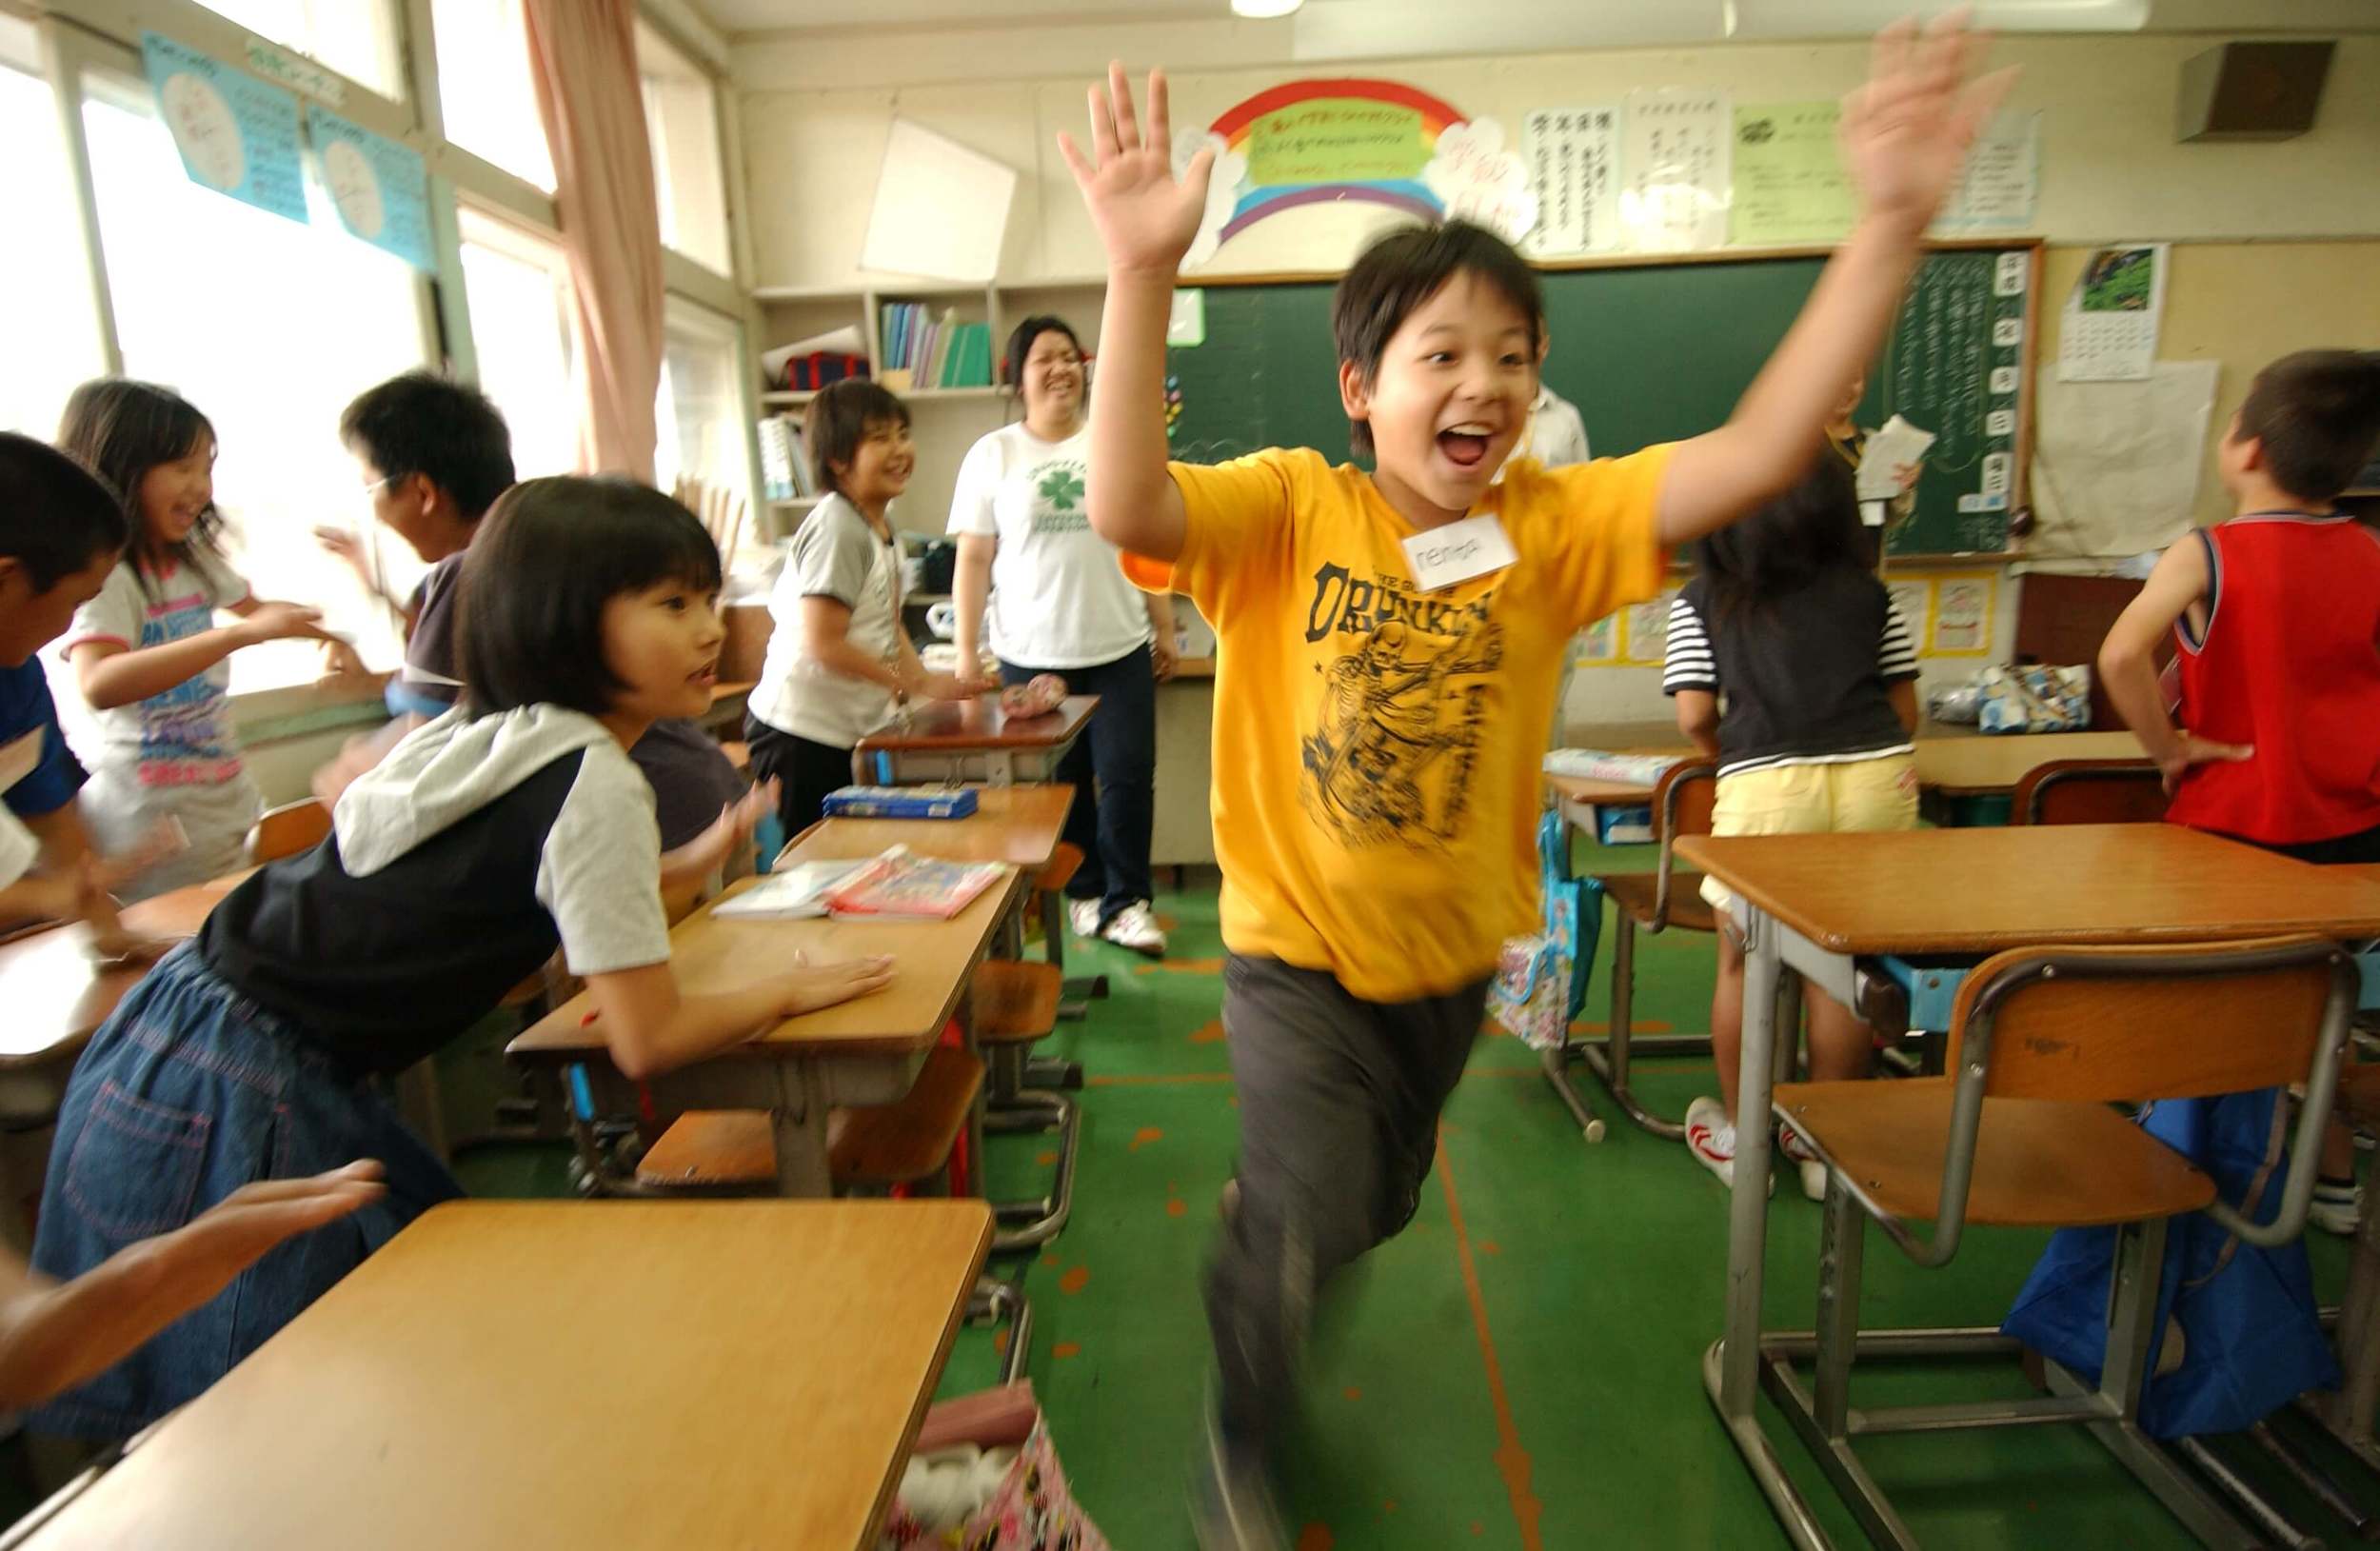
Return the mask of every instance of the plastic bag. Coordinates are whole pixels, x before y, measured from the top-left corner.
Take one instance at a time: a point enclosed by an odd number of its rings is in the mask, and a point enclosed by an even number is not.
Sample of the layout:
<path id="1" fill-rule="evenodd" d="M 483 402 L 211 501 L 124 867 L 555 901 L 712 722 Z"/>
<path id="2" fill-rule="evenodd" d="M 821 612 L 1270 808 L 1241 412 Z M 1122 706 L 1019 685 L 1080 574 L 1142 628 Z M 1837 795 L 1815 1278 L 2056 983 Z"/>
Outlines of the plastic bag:
<path id="1" fill-rule="evenodd" d="M 1569 1024 L 1583 1007 L 1601 925 L 1603 888 L 1599 881 L 1572 878 L 1569 865 L 1567 828 L 1559 813 L 1550 811 L 1541 819 L 1539 833 L 1542 905 L 1540 932 L 1509 939 L 1501 946 L 1497 974 L 1489 991 L 1488 1015 L 1534 1049 L 1557 1048 L 1566 1041 Z"/>
<path id="2" fill-rule="evenodd" d="M 2090 724 L 2090 670 L 2087 666 L 2029 665 L 1988 668 L 1977 682 L 1981 692 L 1978 726 L 1984 733 L 2033 733 L 2086 730 Z"/>
<path id="3" fill-rule="evenodd" d="M 1109 1542 L 1073 1500 L 1029 1383 L 1021 1382 L 940 1404 L 929 1411 L 915 1448 L 912 1480 L 935 1474 L 945 1454 L 959 1469 L 1005 1458 L 1006 1463 L 990 1494 L 954 1527 L 931 1527 L 904 1496 L 896 1503 L 878 1541 L 879 1551 L 1110 1551 Z"/>

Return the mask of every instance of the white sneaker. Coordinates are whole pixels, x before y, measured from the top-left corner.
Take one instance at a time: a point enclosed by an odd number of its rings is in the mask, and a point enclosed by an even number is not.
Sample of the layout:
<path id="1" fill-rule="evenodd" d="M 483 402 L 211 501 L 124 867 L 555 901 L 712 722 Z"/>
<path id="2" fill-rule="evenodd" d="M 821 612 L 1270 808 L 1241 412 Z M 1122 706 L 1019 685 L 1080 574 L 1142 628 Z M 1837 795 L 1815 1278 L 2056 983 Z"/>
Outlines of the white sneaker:
<path id="1" fill-rule="evenodd" d="M 1069 901 L 1067 907 L 1072 935 L 1085 939 L 1097 939 L 1101 932 L 1101 901 L 1094 899 Z"/>
<path id="2" fill-rule="evenodd" d="M 1167 941 L 1146 901 L 1135 901 L 1107 921 L 1099 930 L 1099 935 L 1107 941 L 1153 958 L 1161 958 L 1166 951 Z"/>
<path id="3" fill-rule="evenodd" d="M 2354 1237 L 2360 1226 L 2362 1200 L 2361 1185 L 2337 1183 L 2317 1180 L 2308 1210 L 2308 1219 L 2314 1225 L 2339 1237 Z"/>
<path id="4" fill-rule="evenodd" d="M 1718 1099 L 1705 1095 L 1692 1101 L 1684 1118 L 1685 1139 L 1693 1156 L 1732 1190 L 1735 1181 L 1736 1128 L 1728 1119 Z M 1768 1182 L 1772 1194 L 1775 1181 Z"/>
<path id="5" fill-rule="evenodd" d="M 1828 1180 L 1828 1168 L 1791 1125 L 1780 1124 L 1778 1138 L 1780 1152 L 1797 1165 L 1803 1195 L 1812 1202 L 1824 1202 Z"/>

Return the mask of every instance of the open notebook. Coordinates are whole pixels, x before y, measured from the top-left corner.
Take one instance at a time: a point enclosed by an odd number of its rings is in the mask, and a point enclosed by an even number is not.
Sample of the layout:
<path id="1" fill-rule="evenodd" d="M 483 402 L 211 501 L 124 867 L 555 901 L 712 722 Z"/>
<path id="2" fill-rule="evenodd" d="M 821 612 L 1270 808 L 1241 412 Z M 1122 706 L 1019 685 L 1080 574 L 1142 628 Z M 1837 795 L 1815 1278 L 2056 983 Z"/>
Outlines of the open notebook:
<path id="1" fill-rule="evenodd" d="M 946 920 L 962 912 L 986 888 L 1011 872 L 1006 864 L 948 862 L 917 857 L 899 845 L 868 860 L 783 864 L 754 886 L 720 903 L 713 913 L 724 918 L 791 919 L 835 915 L 894 919 Z"/>

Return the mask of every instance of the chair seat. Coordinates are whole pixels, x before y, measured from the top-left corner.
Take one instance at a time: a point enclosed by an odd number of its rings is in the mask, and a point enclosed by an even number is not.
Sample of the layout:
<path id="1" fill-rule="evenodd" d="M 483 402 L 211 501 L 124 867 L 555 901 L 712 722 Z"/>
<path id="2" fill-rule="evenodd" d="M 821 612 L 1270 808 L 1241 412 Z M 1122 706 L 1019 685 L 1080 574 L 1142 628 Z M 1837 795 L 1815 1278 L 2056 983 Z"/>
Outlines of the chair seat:
<path id="1" fill-rule="evenodd" d="M 2335 1105 L 2355 1123 L 2369 1128 L 2380 1127 L 2380 1064 L 2342 1064 L 2339 1072 Z"/>
<path id="2" fill-rule="evenodd" d="M 2216 1199 L 2212 1180 L 2109 1105 L 2092 1103 L 1986 1098 L 1978 1136 L 1968 1214 L 1970 1223 L 2013 1226 L 2102 1225 L 2170 1216 L 2205 1207 Z M 1954 1084 L 1951 1078 L 1777 1084 L 1775 1107 L 1875 1205 L 1900 1219 L 1931 1222 L 1937 1214 Z"/>
<path id="3" fill-rule="evenodd" d="M 835 1185 L 912 1183 L 940 1172 L 948 1160 L 984 1079 L 981 1060 L 956 1047 L 936 1046 L 907 1095 L 893 1104 L 837 1111 L 829 1129 L 830 1168 Z M 636 1176 L 645 1184 L 707 1189 L 766 1186 L 777 1180 L 775 1141 L 768 1112 L 758 1110 L 723 1110 L 682 1113 L 640 1161 Z"/>
<path id="4" fill-rule="evenodd" d="M 1042 892 L 1060 892 L 1073 878 L 1086 860 L 1084 851 L 1070 843 L 1061 842 L 1053 849 L 1052 858 L 1034 877 L 1033 889 Z"/>
<path id="5" fill-rule="evenodd" d="M 1716 920 L 1712 907 L 1700 895 L 1701 874 L 1674 871 L 1671 881 L 1669 914 L 1665 928 L 1708 933 L 1716 932 Z M 1598 876 L 1598 880 L 1616 908 L 1622 910 L 1637 923 L 1650 925 L 1655 917 L 1658 895 L 1658 874 L 1638 872 Z"/>
<path id="6" fill-rule="evenodd" d="M 979 967 L 972 980 L 976 1038 L 981 1044 L 999 1045 L 1034 1043 L 1054 1032 L 1064 975 L 1059 967 L 1043 963 L 991 959 Z"/>

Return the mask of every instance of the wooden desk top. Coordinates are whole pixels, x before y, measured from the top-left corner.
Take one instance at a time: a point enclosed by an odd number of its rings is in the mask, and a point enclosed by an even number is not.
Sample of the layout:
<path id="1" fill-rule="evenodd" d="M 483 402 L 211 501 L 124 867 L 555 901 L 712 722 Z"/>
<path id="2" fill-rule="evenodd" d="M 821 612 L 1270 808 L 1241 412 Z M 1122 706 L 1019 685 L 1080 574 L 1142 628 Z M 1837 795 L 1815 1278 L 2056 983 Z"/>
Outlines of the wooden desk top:
<path id="1" fill-rule="evenodd" d="M 2343 938 L 2380 935 L 2380 881 L 2355 876 L 2355 869 L 2316 867 L 2175 825 L 2142 824 L 1746 837 L 1680 837 L 1676 853 L 1830 952 L 1869 954 L 1976 953 L 2028 945 L 2192 941 L 2307 932 Z"/>
<path id="2" fill-rule="evenodd" d="M 872 1547 L 990 1240 L 988 1207 L 962 1202 L 452 1203 L 426 1214 L 208 1391 L 172 1417 L 29 1541 L 30 1547 L 176 1547 L 180 1551 L 295 1551 L 299 1548 L 781 1546 L 852 1551 Z"/>
<path id="3" fill-rule="evenodd" d="M 105 967 L 92 958 L 89 926 L 76 923 L 35 933 L 0 946 L 0 1006 L 8 1010 L 0 1022 L 0 1070 L 61 1059 L 79 1050 L 153 964 L 153 959 Z M 129 929 L 149 936 L 171 939 L 194 935 L 213 907 L 254 869 L 160 895 L 125 909 L 121 917 Z"/>
<path id="4" fill-rule="evenodd" d="M 782 1059 L 790 1049 L 804 1055 L 906 1055 L 932 1045 L 956 1011 L 967 979 L 1028 879 L 1021 870 L 985 889 L 962 913 L 947 922 L 889 922 L 868 918 L 782 920 L 718 918 L 713 900 L 671 929 L 672 964 L 682 989 L 700 993 L 732 989 L 791 965 L 796 951 L 806 952 L 814 964 L 890 953 L 896 957 L 895 979 L 884 991 L 796 1018 L 708 1059 Z M 507 1055 L 534 1062 L 565 1063 L 606 1059 L 601 1026 L 582 1026 L 581 1020 L 594 1008 L 591 994 L 583 991 L 519 1035 L 507 1046 Z M 744 891 L 758 880 L 744 880 L 724 891 L 722 900 Z"/>
<path id="5" fill-rule="evenodd" d="M 913 704 L 908 725 L 889 724 L 863 736 L 856 746 L 861 752 L 947 750 L 992 748 L 1044 748 L 1065 744 L 1079 735 L 1098 704 L 1097 696 L 1068 696 L 1056 710 L 1029 719 L 1010 719 L 1001 708 L 998 694 L 988 694 L 962 701 L 931 701 Z"/>
<path id="6" fill-rule="evenodd" d="M 2136 738 L 2128 731 L 1984 736 L 1971 728 L 1949 731 L 1929 724 L 1914 741 L 1920 786 L 1952 796 L 1995 795 L 2011 792 L 2029 771 L 2054 761 L 2084 759 L 2137 759 L 2147 757 Z M 1590 804 L 1641 804 L 1649 799 L 1652 788 L 1625 783 L 1592 781 L 1577 777 L 1547 776 L 1548 785 L 1569 801 Z M 1660 755 L 1683 760 L 1696 757 L 1690 747 L 1671 742 L 1623 749 L 1628 753 Z"/>
<path id="7" fill-rule="evenodd" d="M 1563 800 L 1578 804 L 1639 805 L 1650 803 L 1655 787 L 1635 783 L 1562 775 L 1546 775 L 1546 785 Z M 1700 758 L 1696 751 L 1685 746 L 1671 743 L 1620 748 L 1611 751 L 1632 756 L 1654 756 L 1682 762 Z"/>
<path id="8" fill-rule="evenodd" d="M 975 813 L 959 820 L 827 818 L 803 833 L 783 856 L 785 861 L 800 862 L 863 859 L 875 856 L 894 845 L 905 845 L 918 856 L 962 862 L 1004 862 L 1035 873 L 1051 862 L 1075 799 L 1075 788 L 1065 785 L 1028 785 L 1004 787 L 978 787 L 979 805 Z"/>

